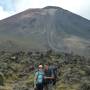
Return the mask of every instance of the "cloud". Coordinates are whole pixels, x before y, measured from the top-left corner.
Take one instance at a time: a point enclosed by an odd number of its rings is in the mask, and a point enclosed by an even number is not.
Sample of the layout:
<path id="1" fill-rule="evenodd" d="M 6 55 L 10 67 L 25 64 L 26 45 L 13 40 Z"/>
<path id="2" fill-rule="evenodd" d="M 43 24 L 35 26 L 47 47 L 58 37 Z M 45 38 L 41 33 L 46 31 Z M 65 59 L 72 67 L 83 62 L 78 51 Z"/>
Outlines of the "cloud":
<path id="1" fill-rule="evenodd" d="M 0 8 L 0 20 L 10 16 L 12 15 L 6 11 L 5 12 L 1 6 Z"/>
<path id="2" fill-rule="evenodd" d="M 14 6 L 14 0 L 0 0 L 0 6 L 6 11 L 14 11 L 15 7 Z"/>
<path id="3" fill-rule="evenodd" d="M 14 4 L 13 0 L 0 0 L 0 20 L 1 20 L 10 16 L 14 15 L 16 13 L 15 10 Z"/>

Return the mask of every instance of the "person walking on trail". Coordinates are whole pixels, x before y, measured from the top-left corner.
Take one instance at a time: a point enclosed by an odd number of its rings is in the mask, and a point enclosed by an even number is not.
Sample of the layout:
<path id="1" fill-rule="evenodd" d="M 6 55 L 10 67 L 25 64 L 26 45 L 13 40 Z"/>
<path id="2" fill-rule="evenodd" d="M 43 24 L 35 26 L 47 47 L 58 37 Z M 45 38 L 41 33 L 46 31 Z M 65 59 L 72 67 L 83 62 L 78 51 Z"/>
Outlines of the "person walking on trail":
<path id="1" fill-rule="evenodd" d="M 54 78 L 54 76 L 51 70 L 48 65 L 47 63 L 45 66 L 44 75 L 45 73 L 44 80 L 44 89 L 47 90 L 52 90 L 52 81 Z"/>
<path id="2" fill-rule="evenodd" d="M 38 66 L 38 70 L 35 74 L 34 83 L 34 90 L 43 90 L 44 77 L 44 75 L 43 66 L 41 65 Z"/>

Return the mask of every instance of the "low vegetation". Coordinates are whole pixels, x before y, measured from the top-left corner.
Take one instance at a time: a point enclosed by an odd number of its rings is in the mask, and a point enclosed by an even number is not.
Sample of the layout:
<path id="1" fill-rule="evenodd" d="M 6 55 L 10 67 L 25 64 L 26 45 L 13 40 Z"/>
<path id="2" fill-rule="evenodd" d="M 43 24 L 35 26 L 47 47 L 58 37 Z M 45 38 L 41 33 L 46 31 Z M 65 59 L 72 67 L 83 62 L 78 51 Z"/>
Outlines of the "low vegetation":
<path id="1" fill-rule="evenodd" d="M 50 50 L 46 52 L 29 51 L 31 52 L 23 52 L 23 51 L 11 53 L 11 52 L 0 51 L 0 90 L 33 90 L 33 85 L 34 73 L 37 68 L 38 64 L 41 63 L 44 65 L 45 63 L 49 63 L 51 62 L 58 66 L 58 78 L 56 86 L 54 86 L 52 87 L 56 90 L 90 90 L 90 59 L 83 56 L 75 55 L 73 53 L 69 54 L 65 53 L 56 53 Z M 34 69 L 32 68 L 34 65 Z"/>

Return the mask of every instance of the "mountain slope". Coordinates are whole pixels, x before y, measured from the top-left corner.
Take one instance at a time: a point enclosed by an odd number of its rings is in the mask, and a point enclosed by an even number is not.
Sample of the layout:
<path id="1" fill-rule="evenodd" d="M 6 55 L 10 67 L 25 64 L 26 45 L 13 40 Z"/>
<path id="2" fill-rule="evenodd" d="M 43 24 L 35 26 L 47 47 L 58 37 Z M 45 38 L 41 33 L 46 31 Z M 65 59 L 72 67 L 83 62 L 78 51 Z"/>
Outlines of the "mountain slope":
<path id="1" fill-rule="evenodd" d="M 65 52 L 69 52 L 69 54 L 72 50 L 75 53 L 83 55 L 90 55 L 90 21 L 77 15 L 72 13 L 68 11 L 58 7 L 49 6 L 41 9 L 38 8 L 36 9 L 29 9 L 25 11 L 11 17 L 0 21 L 0 45 L 1 49 L 6 48 L 7 50 L 10 50 L 10 48 L 8 49 L 7 45 L 5 44 L 3 48 L 1 47 L 2 43 L 2 42 L 6 42 L 9 40 L 13 43 L 18 43 L 18 47 L 20 47 L 24 50 L 28 50 L 32 49 L 41 50 L 52 49 L 55 51 Z M 11 50 L 13 50 L 13 46 L 12 45 Z"/>

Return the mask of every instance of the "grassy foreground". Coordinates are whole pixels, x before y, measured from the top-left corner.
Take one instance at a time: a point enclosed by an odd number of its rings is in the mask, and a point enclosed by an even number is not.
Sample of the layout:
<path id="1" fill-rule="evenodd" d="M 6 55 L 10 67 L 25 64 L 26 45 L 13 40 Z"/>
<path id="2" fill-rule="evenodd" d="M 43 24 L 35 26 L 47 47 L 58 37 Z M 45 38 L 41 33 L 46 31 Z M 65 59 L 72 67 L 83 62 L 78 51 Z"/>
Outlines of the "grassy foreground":
<path id="1" fill-rule="evenodd" d="M 61 53 L 56 53 L 50 50 L 46 52 L 36 52 L 38 51 L 31 52 L 33 51 L 28 52 L 24 52 L 22 51 L 14 53 L 2 51 L 0 51 L 0 90 L 33 90 L 33 84 L 34 74 L 35 70 L 32 70 L 32 66 L 36 67 L 34 68 L 36 69 L 39 63 L 42 63 L 44 65 L 45 63 L 49 63 L 51 62 L 58 66 L 58 80 L 56 86 L 53 87 L 54 90 L 90 90 L 90 59 L 83 56 L 75 55 L 72 53 L 73 54 Z"/>

